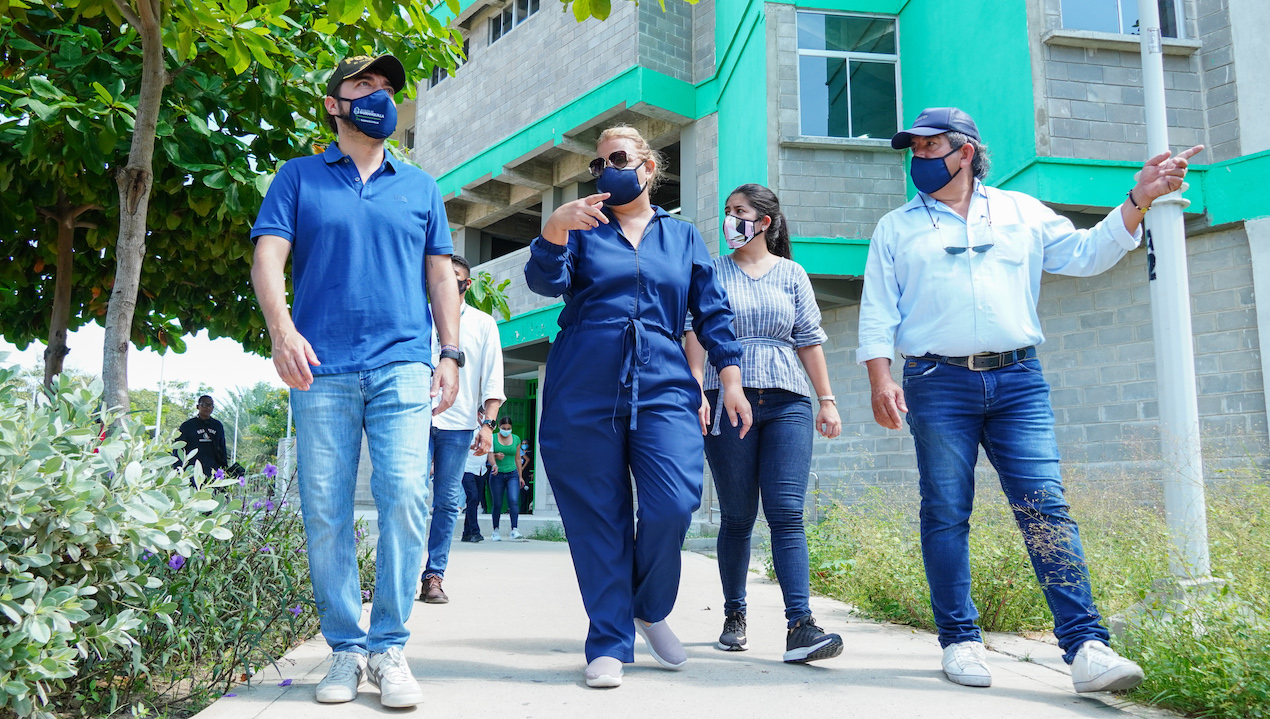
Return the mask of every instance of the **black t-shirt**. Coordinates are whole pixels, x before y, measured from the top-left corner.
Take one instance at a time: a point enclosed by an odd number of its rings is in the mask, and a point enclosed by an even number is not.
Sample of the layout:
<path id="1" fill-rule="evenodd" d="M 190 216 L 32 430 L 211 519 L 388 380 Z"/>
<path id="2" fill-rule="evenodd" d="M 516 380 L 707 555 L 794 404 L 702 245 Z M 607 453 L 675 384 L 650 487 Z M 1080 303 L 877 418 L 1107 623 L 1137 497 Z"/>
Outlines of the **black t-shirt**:
<path id="1" fill-rule="evenodd" d="M 227 467 L 227 453 L 224 427 L 220 421 L 214 418 L 203 420 L 196 416 L 184 422 L 180 427 L 179 441 L 184 442 L 187 454 L 197 449 L 197 455 L 189 461 L 200 463 L 204 474 L 210 476 L 215 469 Z"/>

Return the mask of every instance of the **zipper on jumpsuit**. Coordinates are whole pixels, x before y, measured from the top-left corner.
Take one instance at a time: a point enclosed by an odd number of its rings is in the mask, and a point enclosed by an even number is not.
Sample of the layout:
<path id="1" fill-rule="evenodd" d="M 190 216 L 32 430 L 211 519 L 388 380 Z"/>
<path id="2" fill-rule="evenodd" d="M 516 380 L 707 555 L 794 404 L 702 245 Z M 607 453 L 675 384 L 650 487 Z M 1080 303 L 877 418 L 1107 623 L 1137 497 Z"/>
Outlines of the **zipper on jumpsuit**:
<path id="1" fill-rule="evenodd" d="M 651 358 L 651 351 L 645 333 L 645 329 L 639 316 L 641 284 L 639 249 L 653 224 L 660 221 L 655 213 L 645 227 L 638 244 L 632 244 L 624 234 L 619 223 L 617 229 L 618 235 L 632 247 L 635 258 L 635 288 L 633 304 L 633 314 L 628 320 L 623 339 L 623 359 L 619 377 L 622 389 L 631 388 L 631 397 L 629 430 L 637 430 L 637 422 L 639 386 L 639 367 L 647 365 Z M 620 389 L 614 407 L 614 418 L 621 399 Z"/>

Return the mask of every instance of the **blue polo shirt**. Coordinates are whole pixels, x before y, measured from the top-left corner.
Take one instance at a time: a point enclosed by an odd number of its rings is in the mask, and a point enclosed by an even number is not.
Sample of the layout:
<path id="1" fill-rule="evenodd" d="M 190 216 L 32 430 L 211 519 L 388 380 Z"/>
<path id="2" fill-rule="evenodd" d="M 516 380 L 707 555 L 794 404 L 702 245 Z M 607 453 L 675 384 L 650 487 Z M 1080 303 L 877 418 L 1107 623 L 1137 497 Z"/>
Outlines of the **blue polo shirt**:
<path id="1" fill-rule="evenodd" d="M 443 201 L 434 179 L 418 168 L 387 156 L 364 186 L 354 162 L 333 143 L 322 154 L 292 159 L 281 166 L 266 195 L 251 234 L 253 244 L 260 235 L 275 235 L 291 242 L 293 291 L 292 316 L 298 331 L 310 342 L 321 365 L 310 368 L 314 374 L 332 374 L 370 370 L 398 361 L 431 363 L 431 316 L 426 293 L 425 255 L 452 255 L 453 248 Z"/>

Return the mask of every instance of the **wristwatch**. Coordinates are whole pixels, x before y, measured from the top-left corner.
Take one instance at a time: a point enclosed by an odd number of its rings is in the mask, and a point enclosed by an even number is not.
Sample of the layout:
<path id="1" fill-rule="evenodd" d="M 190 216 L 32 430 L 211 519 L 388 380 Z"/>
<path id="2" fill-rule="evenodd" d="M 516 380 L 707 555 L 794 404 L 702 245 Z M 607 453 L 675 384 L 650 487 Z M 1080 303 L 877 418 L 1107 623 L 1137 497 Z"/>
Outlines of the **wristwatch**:
<path id="1" fill-rule="evenodd" d="M 497 424 L 496 420 L 490 419 L 486 419 L 481 422 L 481 425 L 489 428 L 492 430 L 496 428 Z"/>
<path id="2" fill-rule="evenodd" d="M 443 345 L 439 354 L 440 359 L 452 359 L 456 361 L 458 367 L 461 368 L 465 365 L 465 355 L 463 351 L 452 345 Z"/>

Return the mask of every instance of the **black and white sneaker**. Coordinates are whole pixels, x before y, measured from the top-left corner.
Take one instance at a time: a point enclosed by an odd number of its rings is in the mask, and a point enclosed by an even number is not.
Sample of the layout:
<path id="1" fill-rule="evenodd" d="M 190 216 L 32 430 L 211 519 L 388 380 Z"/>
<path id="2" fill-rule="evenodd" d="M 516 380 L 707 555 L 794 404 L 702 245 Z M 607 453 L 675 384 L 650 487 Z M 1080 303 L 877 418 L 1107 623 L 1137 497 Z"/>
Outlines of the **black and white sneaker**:
<path id="1" fill-rule="evenodd" d="M 813 617 L 807 616 L 787 631 L 787 649 L 783 656 L 784 663 L 805 663 L 839 656 L 843 650 L 843 642 L 839 634 L 827 634 L 815 624 Z"/>
<path id="2" fill-rule="evenodd" d="M 746 618 L 743 612 L 738 611 L 726 614 L 723 630 L 716 645 L 718 649 L 725 651 L 745 651 L 747 639 L 746 634 Z"/>

